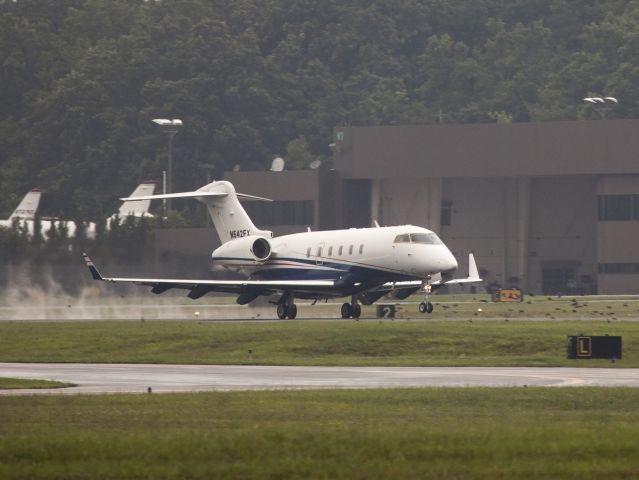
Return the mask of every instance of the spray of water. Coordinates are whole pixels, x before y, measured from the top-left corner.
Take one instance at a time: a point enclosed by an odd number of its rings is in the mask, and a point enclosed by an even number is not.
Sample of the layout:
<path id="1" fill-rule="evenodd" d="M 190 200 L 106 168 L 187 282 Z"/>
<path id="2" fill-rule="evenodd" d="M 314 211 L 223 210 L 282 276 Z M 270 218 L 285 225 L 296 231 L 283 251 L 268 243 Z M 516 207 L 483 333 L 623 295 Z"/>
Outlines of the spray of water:
<path id="1" fill-rule="evenodd" d="M 29 264 L 11 267 L 6 273 L 5 287 L 0 290 L 0 321 L 56 321 L 123 320 L 143 321 L 150 320 L 232 320 L 247 319 L 259 320 L 276 318 L 274 305 L 270 303 L 279 297 L 261 297 L 247 306 L 236 305 L 234 296 L 210 294 L 194 301 L 186 297 L 186 290 L 172 290 L 161 295 L 153 295 L 148 288 L 129 284 L 107 284 L 90 280 L 85 270 L 81 268 L 71 280 L 67 274 L 62 282 L 61 272 L 52 266 L 38 266 L 36 276 Z M 309 314 L 319 317 L 336 317 L 338 309 L 330 305 L 318 305 L 309 310 Z M 302 310 L 306 308 L 304 304 L 298 303 Z"/>

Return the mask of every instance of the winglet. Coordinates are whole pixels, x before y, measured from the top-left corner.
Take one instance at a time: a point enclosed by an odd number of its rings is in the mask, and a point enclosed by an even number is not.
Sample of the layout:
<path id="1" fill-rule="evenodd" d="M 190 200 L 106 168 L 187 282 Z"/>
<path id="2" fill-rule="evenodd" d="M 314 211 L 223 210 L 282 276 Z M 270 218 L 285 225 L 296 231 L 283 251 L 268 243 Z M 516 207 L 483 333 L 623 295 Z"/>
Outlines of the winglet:
<path id="1" fill-rule="evenodd" d="M 93 279 L 96 280 L 103 280 L 103 278 L 95 266 L 93 262 L 89 256 L 85 253 L 83 253 L 83 257 L 85 262 L 91 273 Z"/>
<path id="2" fill-rule="evenodd" d="M 469 278 L 475 278 L 479 280 L 481 280 L 479 276 L 479 274 L 475 259 L 473 253 L 469 253 Z"/>
<path id="3" fill-rule="evenodd" d="M 431 285 L 435 286 L 436 285 L 440 286 L 444 284 L 458 284 L 475 283 L 479 283 L 483 281 L 479 276 L 477 265 L 473 253 L 469 253 L 469 273 L 467 278 L 453 279 L 442 282 L 441 274 L 436 274 L 431 277 Z"/>

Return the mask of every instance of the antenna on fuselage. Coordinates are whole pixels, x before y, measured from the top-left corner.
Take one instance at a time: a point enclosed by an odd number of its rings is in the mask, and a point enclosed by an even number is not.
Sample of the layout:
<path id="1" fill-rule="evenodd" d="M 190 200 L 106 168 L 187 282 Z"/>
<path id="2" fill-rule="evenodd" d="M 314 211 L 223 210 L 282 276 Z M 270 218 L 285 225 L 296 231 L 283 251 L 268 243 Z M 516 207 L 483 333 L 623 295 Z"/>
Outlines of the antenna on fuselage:
<path id="1" fill-rule="evenodd" d="M 381 228 L 380 225 L 377 220 L 374 220 L 374 224 L 376 228 Z"/>

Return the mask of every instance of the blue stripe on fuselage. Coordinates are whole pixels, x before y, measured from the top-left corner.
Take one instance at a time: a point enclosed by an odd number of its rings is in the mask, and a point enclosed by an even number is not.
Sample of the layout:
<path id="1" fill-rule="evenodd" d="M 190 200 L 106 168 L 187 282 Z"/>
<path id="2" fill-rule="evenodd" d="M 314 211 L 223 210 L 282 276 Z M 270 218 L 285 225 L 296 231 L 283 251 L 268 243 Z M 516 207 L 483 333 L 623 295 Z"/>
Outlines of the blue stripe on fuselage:
<path id="1" fill-rule="evenodd" d="M 249 278 L 260 280 L 338 280 L 348 275 L 350 281 L 371 284 L 380 284 L 388 282 L 413 280 L 417 277 L 388 271 L 358 264 L 342 263 L 331 261 L 325 261 L 318 263 L 313 259 L 306 259 L 286 257 L 279 257 L 272 262 L 261 265 L 248 265 L 249 260 L 244 258 L 227 258 L 217 258 L 213 260 L 222 262 L 226 261 L 247 262 L 247 267 L 255 269 Z M 277 261 L 294 263 L 295 265 L 278 264 Z"/>

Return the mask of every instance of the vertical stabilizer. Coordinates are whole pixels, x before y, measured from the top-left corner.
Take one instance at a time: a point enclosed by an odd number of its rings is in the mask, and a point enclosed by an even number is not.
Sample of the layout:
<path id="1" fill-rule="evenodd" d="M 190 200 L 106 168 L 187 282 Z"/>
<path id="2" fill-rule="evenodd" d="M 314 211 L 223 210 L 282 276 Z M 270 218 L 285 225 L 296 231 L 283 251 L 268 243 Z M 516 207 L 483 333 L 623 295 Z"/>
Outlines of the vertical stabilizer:
<path id="1" fill-rule="evenodd" d="M 215 181 L 197 190 L 195 193 L 217 193 L 217 195 L 210 195 L 198 197 L 198 200 L 206 205 L 214 225 L 222 243 L 235 239 L 253 235 L 272 237 L 272 232 L 258 229 L 254 224 L 240 203 L 238 196 L 250 200 L 267 200 L 247 195 L 237 194 L 233 185 L 227 181 Z"/>
<path id="2" fill-rule="evenodd" d="M 150 216 L 148 212 L 150 207 L 151 200 L 144 200 L 140 201 L 124 201 L 119 209 L 118 214 L 119 218 L 124 218 L 130 215 L 137 217 L 145 216 L 146 215 Z M 137 197 L 153 195 L 155 187 L 155 183 L 151 182 L 144 182 L 136 187 L 130 196 L 133 197 Z"/>
<path id="3" fill-rule="evenodd" d="M 234 186 L 229 181 L 214 181 L 193 192 L 188 192 L 153 195 L 138 195 L 121 199 L 125 201 L 143 201 L 157 199 L 194 198 L 205 204 L 222 243 L 239 238 L 255 235 L 271 238 L 272 232 L 258 229 L 253 223 L 239 201 L 238 197 L 247 200 L 255 200 L 270 201 L 270 200 L 258 197 L 236 193 Z"/>
<path id="4" fill-rule="evenodd" d="M 27 193 L 18 206 L 14 211 L 9 218 L 9 220 L 13 220 L 14 218 L 18 218 L 32 220 L 34 219 L 38 208 L 42 192 L 38 189 L 34 189 Z"/>

